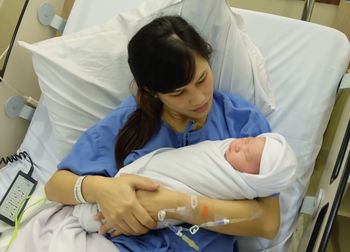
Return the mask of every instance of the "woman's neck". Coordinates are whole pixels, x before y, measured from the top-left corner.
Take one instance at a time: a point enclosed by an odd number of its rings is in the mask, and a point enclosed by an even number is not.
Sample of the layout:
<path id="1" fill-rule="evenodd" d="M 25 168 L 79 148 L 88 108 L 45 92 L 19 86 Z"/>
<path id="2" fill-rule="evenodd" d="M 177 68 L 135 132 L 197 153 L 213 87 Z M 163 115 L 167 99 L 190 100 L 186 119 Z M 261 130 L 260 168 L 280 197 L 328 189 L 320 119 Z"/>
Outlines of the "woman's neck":
<path id="1" fill-rule="evenodd" d="M 192 130 L 196 130 L 201 128 L 205 125 L 207 117 L 207 116 L 204 117 L 200 119 L 194 119 L 190 118 L 177 114 L 171 113 L 167 111 L 164 111 L 162 116 L 162 120 L 168 124 L 174 131 L 179 132 L 184 132 L 189 121 L 193 121 L 194 123 L 192 129 Z"/>

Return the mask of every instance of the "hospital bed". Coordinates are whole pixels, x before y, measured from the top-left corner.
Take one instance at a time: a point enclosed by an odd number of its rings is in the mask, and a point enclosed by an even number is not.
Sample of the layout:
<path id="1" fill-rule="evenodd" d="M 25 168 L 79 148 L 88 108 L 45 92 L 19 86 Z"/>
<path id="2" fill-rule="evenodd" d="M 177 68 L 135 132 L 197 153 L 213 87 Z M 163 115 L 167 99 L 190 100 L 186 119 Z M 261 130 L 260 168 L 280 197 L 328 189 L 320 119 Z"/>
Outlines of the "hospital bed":
<path id="1" fill-rule="evenodd" d="M 324 170 L 319 189 L 315 194 L 306 196 L 307 190 L 330 118 L 337 97 L 347 95 L 346 91 L 341 90 L 349 81 L 347 75 L 343 78 L 350 59 L 350 45 L 345 36 L 336 30 L 310 23 L 264 13 L 239 9 L 232 10 L 241 15 L 245 23 L 246 30 L 252 40 L 264 55 L 269 73 L 276 105 L 275 111 L 267 116 L 273 130 L 286 136 L 296 153 L 299 161 L 297 180 L 292 187 L 280 195 L 282 225 L 278 237 L 272 241 L 256 238 L 242 238 L 240 241 L 243 251 L 250 246 L 268 251 L 324 251 L 326 247 L 332 225 L 344 192 L 350 168 L 349 155 L 349 112 L 349 101 L 342 103 L 335 117 L 331 144 L 322 148 L 321 155 L 317 160 L 323 160 Z M 57 140 L 54 135 L 50 115 L 46 104 L 53 98 L 42 96 L 22 144 L 19 150 L 28 152 L 35 164 L 34 176 L 39 182 L 36 191 L 42 192 L 44 184 L 55 170 L 60 158 Z M 69 34 L 106 21 L 116 13 L 132 8 L 142 0 L 124 1 L 102 0 L 76 0 L 68 20 L 64 33 Z M 19 168 L 26 172 L 29 168 L 24 161 L 8 165 L 0 170 L 0 197 L 4 194 Z M 1 224 L 0 251 L 4 249 L 9 239 L 11 232 L 8 226 Z M 304 215 L 310 216 L 304 227 L 297 227 L 298 221 Z M 29 210 L 23 224 L 37 213 Z M 300 228 L 303 232 L 300 236 Z"/>

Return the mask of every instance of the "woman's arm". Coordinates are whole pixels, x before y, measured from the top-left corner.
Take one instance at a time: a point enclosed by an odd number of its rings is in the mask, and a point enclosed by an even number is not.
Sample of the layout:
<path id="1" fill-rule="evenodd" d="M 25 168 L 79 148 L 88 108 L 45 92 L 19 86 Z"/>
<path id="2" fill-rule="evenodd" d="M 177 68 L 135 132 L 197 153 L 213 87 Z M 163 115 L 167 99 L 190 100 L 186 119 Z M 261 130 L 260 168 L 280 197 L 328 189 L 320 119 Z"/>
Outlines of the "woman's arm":
<path id="1" fill-rule="evenodd" d="M 138 235 L 146 233 L 150 229 L 155 227 L 156 223 L 143 207 L 141 206 L 136 197 L 135 191 L 139 189 L 150 191 L 155 191 L 159 185 L 154 183 L 147 178 L 135 175 L 127 175 L 119 177 L 88 176 L 83 180 L 82 187 L 82 193 L 85 200 L 90 203 L 98 203 L 101 209 L 100 219 L 105 219 L 106 223 L 101 227 L 100 232 L 104 233 L 113 228 L 117 229 L 122 233 L 132 235 Z M 73 189 L 78 176 L 70 171 L 66 170 L 57 170 L 45 186 L 45 192 L 49 200 L 56 201 L 64 204 L 75 205 L 79 203 L 75 200 Z"/>
<path id="2" fill-rule="evenodd" d="M 278 196 L 270 196 L 272 197 L 261 198 L 254 200 L 238 200 L 228 201 L 212 199 L 202 197 L 198 197 L 198 204 L 195 215 L 188 220 L 183 220 L 195 224 L 199 224 L 216 219 L 226 218 L 235 221 L 235 219 L 248 219 L 248 220 L 226 225 L 209 228 L 210 230 L 230 235 L 251 236 L 256 236 L 268 239 L 272 239 L 276 236 L 279 229 L 280 221 L 280 213 Z M 206 218 L 203 214 L 203 210 L 207 208 L 209 211 Z M 181 218 L 181 216 L 172 216 L 176 218 Z M 249 220 L 251 217 L 255 217 L 251 220 Z"/>
<path id="3" fill-rule="evenodd" d="M 238 218 L 249 218 L 256 215 L 254 219 L 221 226 L 213 227 L 207 229 L 221 233 L 232 235 L 249 236 L 256 236 L 268 239 L 273 239 L 276 235 L 279 229 L 280 221 L 280 213 L 278 196 L 274 196 L 252 200 L 233 200 L 231 201 L 212 199 L 200 196 L 197 196 L 198 204 L 196 208 L 184 216 L 176 213 L 167 213 L 167 218 L 180 220 L 192 224 L 201 224 L 206 222 L 225 218 L 234 220 Z M 186 206 L 189 210 L 190 202 L 190 195 L 169 190 L 164 188 L 160 188 L 155 192 L 138 191 L 137 196 L 139 201 L 147 210 L 153 218 L 157 219 L 157 215 L 159 210 L 167 208 L 173 208 Z"/>
<path id="4" fill-rule="evenodd" d="M 75 200 L 73 192 L 75 183 L 79 176 L 67 170 L 57 170 L 45 185 L 45 191 L 47 199 L 68 205 L 75 205 L 80 203 Z M 88 202 L 94 203 L 93 196 L 90 196 L 91 192 L 89 190 L 84 192 L 84 198 L 89 200 Z"/>

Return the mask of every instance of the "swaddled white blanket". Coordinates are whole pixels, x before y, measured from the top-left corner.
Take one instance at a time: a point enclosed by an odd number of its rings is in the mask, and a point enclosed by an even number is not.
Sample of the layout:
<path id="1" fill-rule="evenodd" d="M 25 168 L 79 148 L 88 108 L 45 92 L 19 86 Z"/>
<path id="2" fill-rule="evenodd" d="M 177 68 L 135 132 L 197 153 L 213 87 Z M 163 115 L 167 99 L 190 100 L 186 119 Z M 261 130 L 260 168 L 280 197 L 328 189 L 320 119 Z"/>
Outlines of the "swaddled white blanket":
<path id="1" fill-rule="evenodd" d="M 259 175 L 247 174 L 236 171 L 224 158 L 224 154 L 229 144 L 234 139 L 229 139 L 221 141 L 207 141 L 194 145 L 177 149 L 163 149 L 157 150 L 139 159 L 122 169 L 117 175 L 121 173 L 133 173 L 148 177 L 171 189 L 192 194 L 203 195 L 214 198 L 225 199 L 251 198 L 267 196 L 278 192 L 289 186 L 294 180 L 297 163 L 293 152 L 283 137 L 277 134 L 268 133 L 260 135 L 273 138 L 279 142 L 278 147 L 271 144 L 269 150 L 277 151 L 279 155 L 273 155 L 272 159 L 268 152 L 263 154 Z M 86 251 L 92 251 L 99 247 L 104 251 L 113 252 L 118 250 L 113 244 L 102 236 L 85 232 L 85 231 L 96 232 L 101 224 L 94 220 L 93 216 L 97 209 L 97 204 L 81 204 L 74 207 L 58 205 L 47 209 L 36 216 L 31 221 L 20 233 L 22 241 L 14 244 L 10 251 L 63 251 L 67 252 Z M 268 137 L 265 146 L 269 144 Z"/>
<path id="2" fill-rule="evenodd" d="M 193 145 L 176 149 L 170 148 L 163 148 L 152 152 L 137 160 L 120 170 L 117 175 L 118 176 L 122 173 L 127 173 L 136 174 L 147 177 L 170 189 L 196 195 L 203 195 L 211 198 L 224 199 L 228 200 L 233 199 L 253 198 L 270 196 L 283 190 L 293 183 L 297 166 L 297 162 L 294 153 L 283 136 L 275 133 L 265 133 L 258 136 L 266 137 L 266 141 L 264 151 L 262 156 L 259 174 L 253 174 L 243 173 L 236 170 L 229 164 L 224 155 L 229 145 L 234 138 L 216 141 L 206 141 Z M 100 224 L 93 220 L 93 216 L 96 212 L 98 207 L 89 205 L 78 205 L 73 213 L 77 217 L 84 228 L 88 231 L 97 231 Z"/>
<path id="3" fill-rule="evenodd" d="M 282 190 L 289 186 L 293 180 L 296 169 L 296 162 L 294 154 L 285 140 L 282 136 L 275 133 L 267 133 L 259 135 L 277 139 L 281 144 L 282 149 L 274 150 L 267 148 L 267 151 L 277 151 L 280 159 L 273 163 L 263 159 L 268 155 L 263 155 L 261 166 L 260 174 L 254 174 L 242 173 L 234 169 L 226 160 L 224 155 L 229 145 L 234 138 L 217 141 L 205 141 L 197 144 L 176 149 L 164 148 L 154 151 L 121 169 L 119 173 L 129 173 L 136 174 L 147 177 L 155 181 L 168 188 L 193 194 L 204 195 L 208 197 L 220 199 L 235 199 L 263 197 L 269 196 Z"/>

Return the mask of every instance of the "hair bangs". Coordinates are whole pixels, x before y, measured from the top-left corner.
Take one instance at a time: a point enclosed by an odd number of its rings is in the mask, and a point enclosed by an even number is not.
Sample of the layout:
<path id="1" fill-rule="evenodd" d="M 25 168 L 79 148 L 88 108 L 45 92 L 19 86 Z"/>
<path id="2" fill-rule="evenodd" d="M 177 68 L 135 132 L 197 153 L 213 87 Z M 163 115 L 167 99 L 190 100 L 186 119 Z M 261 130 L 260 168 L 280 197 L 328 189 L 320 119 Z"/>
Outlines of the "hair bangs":
<path id="1" fill-rule="evenodd" d="M 165 43 L 160 43 L 157 48 L 157 52 L 151 60 L 153 67 L 155 70 L 151 80 L 150 79 L 148 85 L 151 90 L 157 92 L 164 93 L 168 93 L 186 85 L 193 80 L 195 73 L 196 69 L 194 52 L 181 40 L 177 38 L 171 37 L 166 39 Z M 170 44 L 168 41 L 172 40 Z"/>

